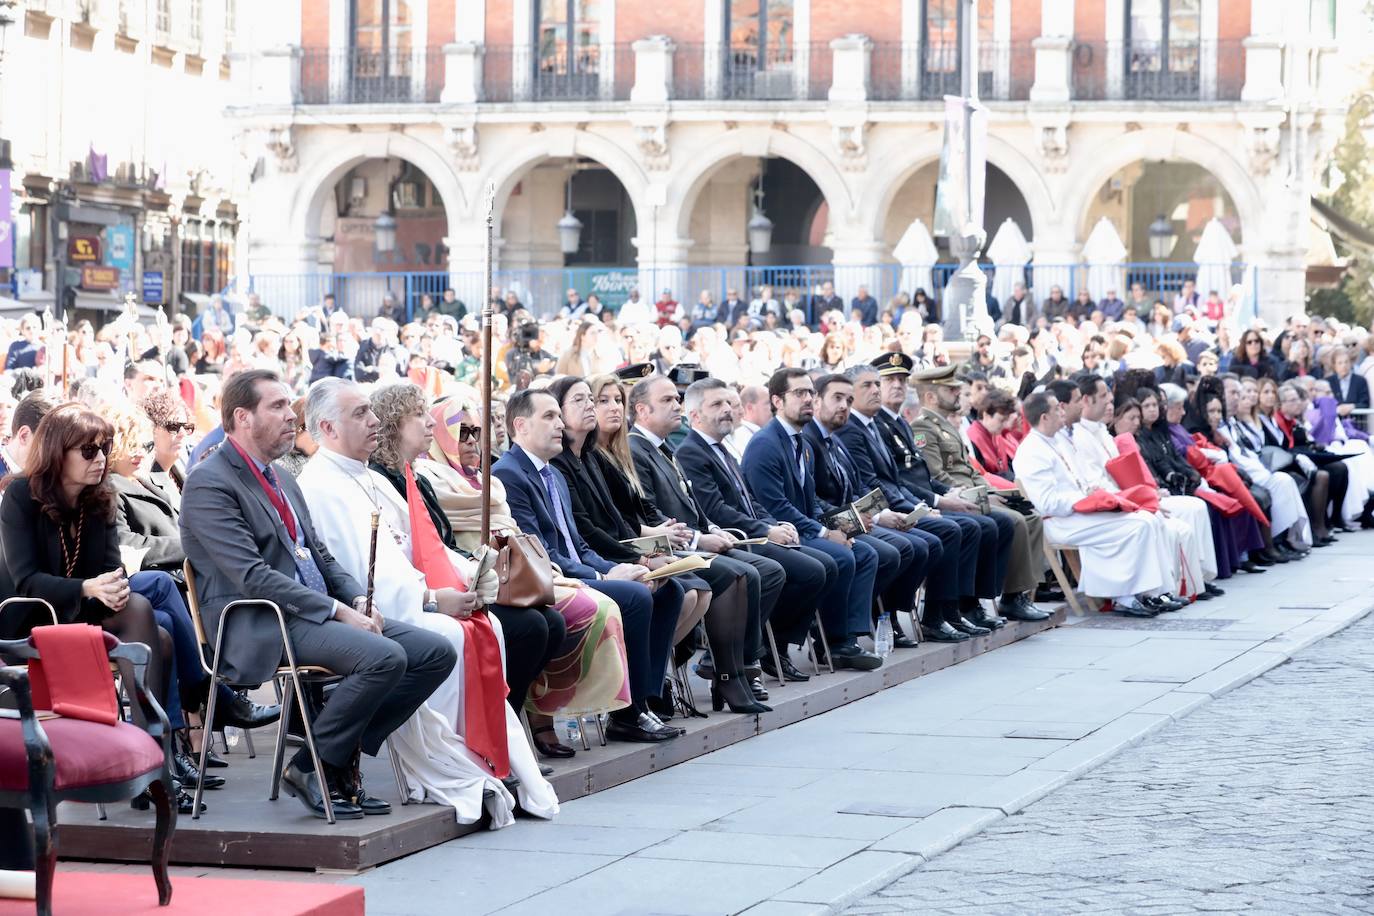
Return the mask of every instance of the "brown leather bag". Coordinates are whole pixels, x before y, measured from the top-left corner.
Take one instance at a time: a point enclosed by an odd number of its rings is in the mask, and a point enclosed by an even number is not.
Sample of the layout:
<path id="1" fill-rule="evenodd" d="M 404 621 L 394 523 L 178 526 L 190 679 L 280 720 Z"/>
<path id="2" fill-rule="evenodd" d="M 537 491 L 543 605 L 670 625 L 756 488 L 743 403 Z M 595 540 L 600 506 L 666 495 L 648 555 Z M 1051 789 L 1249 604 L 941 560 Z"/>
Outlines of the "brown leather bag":
<path id="1" fill-rule="evenodd" d="M 491 542 L 497 553 L 495 568 L 499 581 L 496 604 L 512 607 L 535 607 L 552 606 L 554 602 L 553 566 L 544 546 L 536 537 L 526 534 L 494 534 Z"/>

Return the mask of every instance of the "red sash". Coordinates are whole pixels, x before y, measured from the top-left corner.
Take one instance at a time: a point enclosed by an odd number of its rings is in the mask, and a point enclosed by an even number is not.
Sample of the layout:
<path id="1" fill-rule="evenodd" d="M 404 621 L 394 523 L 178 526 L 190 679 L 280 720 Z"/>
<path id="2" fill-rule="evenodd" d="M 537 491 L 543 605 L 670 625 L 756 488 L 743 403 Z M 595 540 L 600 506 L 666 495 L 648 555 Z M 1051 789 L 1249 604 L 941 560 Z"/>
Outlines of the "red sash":
<path id="1" fill-rule="evenodd" d="M 245 461 L 267 496 L 286 528 L 292 544 L 296 543 L 296 522 L 292 511 L 283 494 L 269 483 L 253 458 L 234 440 L 226 434 L 226 439 L 238 452 Z"/>
<path id="2" fill-rule="evenodd" d="M 485 761 L 497 777 L 504 778 L 510 773 L 505 707 L 508 690 L 503 671 L 501 646 L 484 611 L 459 621 L 464 631 L 464 737 L 468 746 Z M 411 466 L 405 466 L 407 504 L 409 512 L 413 565 L 424 574 L 428 587 L 433 589 L 452 588 L 464 590 L 468 584 L 452 563 L 416 484 Z"/>

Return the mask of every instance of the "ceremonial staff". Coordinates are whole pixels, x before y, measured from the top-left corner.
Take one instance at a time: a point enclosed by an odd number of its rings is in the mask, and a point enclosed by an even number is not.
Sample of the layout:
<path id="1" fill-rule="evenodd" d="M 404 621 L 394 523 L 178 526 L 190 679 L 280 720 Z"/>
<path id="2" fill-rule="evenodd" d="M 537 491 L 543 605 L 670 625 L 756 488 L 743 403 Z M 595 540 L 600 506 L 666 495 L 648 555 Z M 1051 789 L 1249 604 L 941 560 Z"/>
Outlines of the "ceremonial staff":
<path id="1" fill-rule="evenodd" d="M 492 303 L 493 269 L 494 209 L 496 188 L 494 181 L 488 181 L 485 190 L 486 230 L 484 264 L 484 276 L 482 316 L 482 354 L 481 367 L 482 387 L 481 472 L 481 533 L 485 543 L 490 537 L 491 497 L 491 464 L 493 452 L 492 433 L 492 396 L 493 374 L 492 358 L 493 346 L 493 310 Z"/>
<path id="2" fill-rule="evenodd" d="M 371 514 L 370 543 L 367 570 L 364 615 L 371 618 L 375 585 L 375 572 L 380 513 L 375 510 Z"/>

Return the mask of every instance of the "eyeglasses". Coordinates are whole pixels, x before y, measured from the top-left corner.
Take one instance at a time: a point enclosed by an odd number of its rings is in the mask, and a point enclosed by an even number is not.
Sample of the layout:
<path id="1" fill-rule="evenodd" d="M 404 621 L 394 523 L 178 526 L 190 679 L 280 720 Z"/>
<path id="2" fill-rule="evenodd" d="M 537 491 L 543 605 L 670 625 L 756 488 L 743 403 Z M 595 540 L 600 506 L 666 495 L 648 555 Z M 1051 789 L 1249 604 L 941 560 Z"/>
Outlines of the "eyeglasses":
<path id="1" fill-rule="evenodd" d="M 94 460 L 97 454 L 102 454 L 107 457 L 110 453 L 112 445 L 110 440 L 98 444 L 94 443 L 88 443 L 74 448 L 81 454 L 83 459 L 89 462 Z"/>
<path id="2" fill-rule="evenodd" d="M 459 426 L 458 437 L 458 442 L 470 441 L 475 442 L 480 441 L 481 433 L 480 427 L 463 424 Z"/>
<path id="3" fill-rule="evenodd" d="M 174 422 L 161 425 L 163 429 L 171 434 L 176 435 L 184 432 L 188 434 L 194 433 L 196 427 L 193 422 Z"/>

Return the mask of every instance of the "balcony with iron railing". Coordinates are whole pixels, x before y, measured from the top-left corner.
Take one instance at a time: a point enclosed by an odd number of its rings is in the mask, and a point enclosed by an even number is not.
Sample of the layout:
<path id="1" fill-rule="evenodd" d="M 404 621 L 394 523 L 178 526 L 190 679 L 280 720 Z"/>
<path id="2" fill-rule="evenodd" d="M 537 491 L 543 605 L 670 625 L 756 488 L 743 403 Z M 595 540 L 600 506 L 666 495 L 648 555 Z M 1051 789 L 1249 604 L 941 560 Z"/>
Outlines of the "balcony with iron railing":
<path id="1" fill-rule="evenodd" d="M 869 99 L 876 101 L 938 101 L 946 95 L 959 95 L 961 91 L 960 49 L 957 43 L 938 43 L 876 42 L 872 48 Z M 1035 78 L 1035 50 L 1029 42 L 1013 43 L 984 43 L 979 46 L 978 94 L 981 99 L 995 101 L 1025 101 Z"/>
<path id="2" fill-rule="evenodd" d="M 1072 98 L 1081 101 L 1149 101 L 1172 102 L 1239 101 L 1245 78 L 1245 49 L 1242 41 L 1168 42 L 1138 40 L 1105 42 L 1076 41 L 1072 53 Z"/>
<path id="3" fill-rule="evenodd" d="M 627 100 L 634 82 L 635 64 L 633 48 L 628 44 L 590 45 L 575 49 L 540 54 L 528 47 L 486 47 L 483 52 L 481 101 L 495 103 L 526 102 L 586 102 Z"/>
<path id="4" fill-rule="evenodd" d="M 301 52 L 299 90 L 302 104 L 399 104 L 437 102 L 444 85 L 445 57 L 440 48 L 393 48 L 378 50 L 358 48 L 348 49 L 307 49 Z"/>

